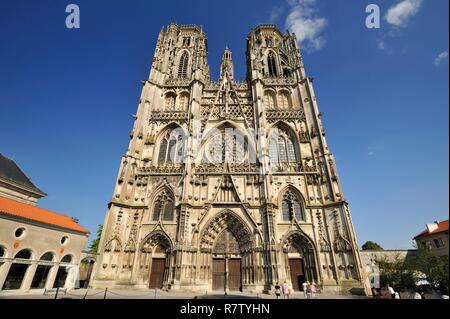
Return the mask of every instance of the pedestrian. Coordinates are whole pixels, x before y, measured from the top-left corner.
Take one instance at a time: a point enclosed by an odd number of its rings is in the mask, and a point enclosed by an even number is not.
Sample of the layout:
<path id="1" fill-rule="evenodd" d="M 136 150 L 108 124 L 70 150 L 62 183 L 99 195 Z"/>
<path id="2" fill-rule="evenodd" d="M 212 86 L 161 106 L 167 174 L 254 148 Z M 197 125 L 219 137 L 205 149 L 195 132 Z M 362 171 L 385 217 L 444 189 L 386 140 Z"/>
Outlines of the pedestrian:
<path id="1" fill-rule="evenodd" d="M 416 291 L 413 296 L 413 299 L 422 299 L 422 296 Z"/>
<path id="2" fill-rule="evenodd" d="M 315 296 L 317 290 L 316 287 L 315 283 L 313 281 L 310 286 L 311 298 L 311 299 L 315 299 L 316 298 L 316 294 Z"/>
<path id="3" fill-rule="evenodd" d="M 289 286 L 286 280 L 285 280 L 282 286 L 283 293 L 284 297 L 284 299 L 289 299 L 290 289 L 289 291 Z"/>
<path id="4" fill-rule="evenodd" d="M 274 288 L 275 288 L 275 294 L 277 299 L 279 299 L 281 294 L 281 287 L 277 281 Z"/>
<path id="5" fill-rule="evenodd" d="M 304 298 L 307 299 L 308 299 L 308 284 L 307 282 L 303 282 L 302 287 L 304 295 Z"/>
<path id="6" fill-rule="evenodd" d="M 387 290 L 390 295 L 392 299 L 395 299 L 395 291 L 388 283 L 387 288 Z"/>
<path id="7" fill-rule="evenodd" d="M 394 299 L 400 299 L 400 294 L 397 292 L 395 292 L 394 295 Z"/>

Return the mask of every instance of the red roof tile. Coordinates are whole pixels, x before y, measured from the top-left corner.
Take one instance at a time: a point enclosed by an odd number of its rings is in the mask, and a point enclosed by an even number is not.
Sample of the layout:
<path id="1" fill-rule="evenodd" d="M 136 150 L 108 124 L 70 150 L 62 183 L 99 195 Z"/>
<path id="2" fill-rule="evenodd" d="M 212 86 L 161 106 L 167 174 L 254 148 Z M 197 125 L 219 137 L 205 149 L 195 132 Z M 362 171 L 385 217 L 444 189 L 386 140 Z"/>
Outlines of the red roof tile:
<path id="1" fill-rule="evenodd" d="M 17 217 L 30 220 L 36 221 L 47 224 L 59 227 L 84 233 L 89 235 L 89 231 L 84 228 L 71 219 L 71 217 L 54 212 L 31 205 L 23 203 L 7 198 L 0 196 L 0 213 Z"/>
<path id="2" fill-rule="evenodd" d="M 449 220 L 447 220 L 438 223 L 438 226 L 434 231 L 430 232 L 427 229 L 423 231 L 419 234 L 414 237 L 414 239 L 421 237 L 425 237 L 430 235 L 440 233 L 446 231 L 448 231 L 449 227 Z"/>

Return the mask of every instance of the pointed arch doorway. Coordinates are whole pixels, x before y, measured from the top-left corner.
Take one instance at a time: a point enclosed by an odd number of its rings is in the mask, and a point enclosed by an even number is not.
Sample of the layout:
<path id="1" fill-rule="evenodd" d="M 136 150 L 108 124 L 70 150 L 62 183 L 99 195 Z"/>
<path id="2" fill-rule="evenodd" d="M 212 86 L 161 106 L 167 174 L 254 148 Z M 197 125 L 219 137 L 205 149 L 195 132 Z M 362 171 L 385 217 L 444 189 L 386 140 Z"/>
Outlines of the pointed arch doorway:
<path id="1" fill-rule="evenodd" d="M 205 278 L 210 289 L 227 293 L 229 291 L 243 291 L 254 284 L 253 254 L 254 248 L 254 244 L 252 232 L 246 224 L 236 213 L 229 209 L 226 209 L 215 215 L 206 224 L 201 233 L 200 240 L 200 254 L 199 259 L 202 260 Z"/>
<path id="2" fill-rule="evenodd" d="M 308 237 L 300 232 L 295 231 L 288 234 L 285 237 L 283 248 L 284 257 L 285 257 L 286 272 L 290 279 L 294 291 L 304 291 L 302 286 L 304 282 L 313 282 L 318 283 L 318 274 L 315 249 Z"/>
<path id="3" fill-rule="evenodd" d="M 166 253 L 164 249 L 159 245 L 155 247 L 151 261 L 151 267 L 149 283 L 149 289 L 160 289 L 163 287 L 164 279 L 166 264 Z"/>
<path id="4" fill-rule="evenodd" d="M 143 266 L 150 268 L 144 280 L 147 280 L 149 289 L 170 289 L 171 278 L 169 269 L 172 263 L 172 244 L 168 236 L 164 233 L 160 231 L 154 231 L 145 237 L 141 246 L 140 263 Z"/>
<path id="5" fill-rule="evenodd" d="M 241 291 L 242 287 L 241 262 L 241 256 L 238 242 L 233 233 L 229 229 L 225 229 L 219 236 L 213 248 L 213 263 L 212 286 L 213 290 L 232 291 Z"/>

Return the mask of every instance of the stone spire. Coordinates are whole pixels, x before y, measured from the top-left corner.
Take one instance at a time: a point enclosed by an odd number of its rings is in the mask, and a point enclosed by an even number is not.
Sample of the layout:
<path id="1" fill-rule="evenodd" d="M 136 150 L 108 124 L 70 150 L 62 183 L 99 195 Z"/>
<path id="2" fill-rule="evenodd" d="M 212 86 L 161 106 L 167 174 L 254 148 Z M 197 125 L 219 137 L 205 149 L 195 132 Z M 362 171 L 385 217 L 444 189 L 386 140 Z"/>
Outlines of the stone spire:
<path id="1" fill-rule="evenodd" d="M 232 52 L 226 47 L 223 53 L 222 58 L 220 70 L 220 78 L 226 77 L 230 80 L 232 80 L 234 76 L 234 69 L 232 57 Z"/>

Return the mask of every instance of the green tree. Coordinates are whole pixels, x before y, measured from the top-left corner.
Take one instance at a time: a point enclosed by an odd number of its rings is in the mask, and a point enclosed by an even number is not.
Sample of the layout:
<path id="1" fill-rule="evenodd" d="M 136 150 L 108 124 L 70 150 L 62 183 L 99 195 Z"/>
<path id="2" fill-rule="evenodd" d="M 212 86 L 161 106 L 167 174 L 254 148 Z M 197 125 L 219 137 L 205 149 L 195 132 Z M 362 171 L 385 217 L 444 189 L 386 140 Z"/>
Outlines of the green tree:
<path id="1" fill-rule="evenodd" d="M 415 288 L 417 280 L 416 272 L 412 268 L 408 262 L 401 258 L 397 257 L 393 260 L 387 260 L 386 258 L 376 261 L 380 271 L 380 284 L 382 288 L 389 284 L 397 291 L 407 290 Z"/>
<path id="2" fill-rule="evenodd" d="M 90 245 L 90 252 L 96 253 L 97 251 L 98 253 L 98 247 L 100 240 L 103 228 L 103 226 L 104 225 L 100 224 L 98 226 L 96 237 L 97 238 L 93 239 Z"/>
<path id="3" fill-rule="evenodd" d="M 362 250 L 371 250 L 380 251 L 384 250 L 380 245 L 375 242 L 371 241 L 367 241 L 363 246 L 362 244 Z"/>
<path id="4" fill-rule="evenodd" d="M 417 271 L 423 274 L 430 285 L 434 289 L 439 291 L 443 294 L 449 294 L 449 256 L 437 256 L 433 251 L 428 248 L 419 248 L 416 256 L 411 263 L 411 267 Z"/>

